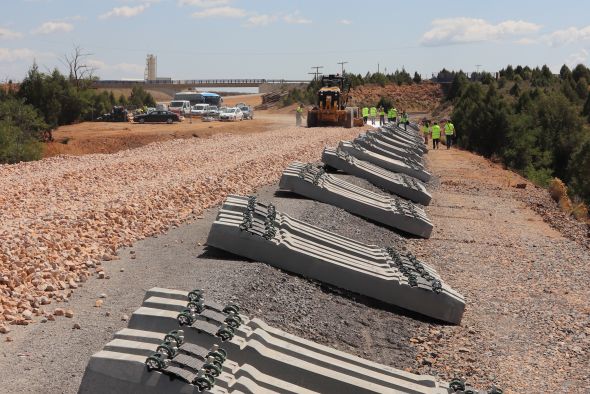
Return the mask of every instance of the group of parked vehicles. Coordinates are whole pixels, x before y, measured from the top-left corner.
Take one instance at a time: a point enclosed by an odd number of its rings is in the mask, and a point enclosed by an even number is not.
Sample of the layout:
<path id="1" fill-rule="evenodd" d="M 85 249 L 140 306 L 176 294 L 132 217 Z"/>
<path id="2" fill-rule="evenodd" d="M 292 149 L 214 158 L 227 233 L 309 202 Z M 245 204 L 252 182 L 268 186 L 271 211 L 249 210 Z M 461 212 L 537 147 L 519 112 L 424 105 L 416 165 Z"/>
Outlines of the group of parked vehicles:
<path id="1" fill-rule="evenodd" d="M 244 103 L 240 103 L 232 107 L 223 106 L 223 98 L 219 95 L 214 93 L 191 91 L 189 90 L 176 93 L 173 100 L 167 105 L 159 104 L 154 108 L 146 108 L 138 109 L 132 114 L 122 107 L 114 107 L 111 113 L 102 115 L 95 120 L 100 121 L 127 121 L 132 120 L 139 123 L 163 122 L 168 124 L 181 121 L 184 117 L 200 118 L 204 121 L 240 121 L 246 119 L 253 119 L 254 115 L 253 108 Z"/>
<path id="2" fill-rule="evenodd" d="M 234 107 L 223 107 L 219 108 L 214 105 L 200 103 L 191 106 L 189 101 L 185 100 L 173 100 L 167 107 L 161 104 L 154 108 L 149 108 L 138 110 L 132 115 L 132 121 L 139 123 L 169 123 L 178 122 L 187 117 L 196 118 L 200 118 L 204 121 L 240 121 L 246 119 L 254 119 L 254 113 L 253 108 L 244 103 L 240 103 Z M 103 115 L 95 120 L 99 121 L 128 121 L 129 117 L 128 112 L 121 107 L 114 107 L 112 113 Z"/>
<path id="3" fill-rule="evenodd" d="M 253 119 L 254 115 L 253 108 L 244 103 L 240 103 L 233 107 L 218 107 L 218 106 L 205 103 L 199 103 L 191 106 L 189 100 L 173 100 L 168 107 L 168 110 L 180 116 L 187 117 L 199 117 L 204 121 L 213 121 L 217 120 L 224 121 L 239 121 L 247 119 Z"/>

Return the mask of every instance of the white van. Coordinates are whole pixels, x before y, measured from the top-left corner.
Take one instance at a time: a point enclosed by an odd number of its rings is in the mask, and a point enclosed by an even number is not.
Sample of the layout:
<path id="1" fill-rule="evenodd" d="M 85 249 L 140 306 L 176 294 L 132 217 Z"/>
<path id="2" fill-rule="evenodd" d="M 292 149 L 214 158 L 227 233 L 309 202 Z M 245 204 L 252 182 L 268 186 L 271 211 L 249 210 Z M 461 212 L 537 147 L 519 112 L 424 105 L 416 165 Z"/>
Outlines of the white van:
<path id="1" fill-rule="evenodd" d="M 180 115 L 187 115 L 189 114 L 191 110 L 191 106 L 190 101 L 186 100 L 175 100 L 171 101 L 168 107 L 169 111 L 176 113 Z"/>
<path id="2" fill-rule="evenodd" d="M 208 104 L 195 104 L 190 111 L 192 116 L 203 116 L 207 114 L 210 109 L 210 105 Z"/>

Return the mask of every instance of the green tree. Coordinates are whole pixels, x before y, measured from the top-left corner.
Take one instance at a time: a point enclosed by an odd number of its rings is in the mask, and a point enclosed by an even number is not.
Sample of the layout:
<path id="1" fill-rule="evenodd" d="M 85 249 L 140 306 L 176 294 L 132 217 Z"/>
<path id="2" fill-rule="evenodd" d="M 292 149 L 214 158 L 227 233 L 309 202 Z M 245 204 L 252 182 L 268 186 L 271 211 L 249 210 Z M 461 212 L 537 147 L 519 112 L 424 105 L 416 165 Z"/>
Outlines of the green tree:
<path id="1" fill-rule="evenodd" d="M 515 74 L 514 67 L 513 69 L 512 65 L 508 65 L 507 67 L 499 72 L 500 74 L 500 76 L 504 77 L 508 80 L 514 80 Z"/>
<path id="2" fill-rule="evenodd" d="M 563 80 L 569 80 L 573 78 L 572 75 L 572 73 L 568 66 L 564 64 L 561 68 L 560 71 L 560 78 Z"/>
<path id="3" fill-rule="evenodd" d="M 413 82 L 417 84 L 420 83 L 421 83 L 422 79 L 420 75 L 416 72 L 414 73 Z"/>
<path id="4" fill-rule="evenodd" d="M 119 96 L 118 103 L 120 106 L 126 106 L 128 105 L 128 101 L 126 96 L 123 94 L 122 94 Z"/>
<path id="5" fill-rule="evenodd" d="M 570 165 L 572 191 L 577 195 L 583 198 L 587 204 L 590 204 L 590 138 L 586 142 L 581 145 L 572 158 Z"/>
<path id="6" fill-rule="evenodd" d="M 590 122 L 590 95 L 588 95 L 582 110 L 582 115 L 588 117 L 588 121 Z"/>
<path id="7" fill-rule="evenodd" d="M 570 159 L 583 140 L 584 135 L 584 131 L 582 127 L 582 120 L 565 97 L 557 92 L 548 95 L 540 97 L 535 109 L 535 113 L 536 121 L 542 131 L 541 139 L 538 142 L 542 149 L 552 152 L 553 161 L 552 168 L 557 177 L 567 182 L 570 180 L 570 173 L 567 171 Z"/>
<path id="8" fill-rule="evenodd" d="M 578 96 L 581 100 L 586 100 L 586 99 L 588 95 L 588 82 L 585 77 L 581 77 L 577 82 L 576 85 L 575 90 Z"/>
<path id="9" fill-rule="evenodd" d="M 561 83 L 561 91 L 566 98 L 571 102 L 574 103 L 578 102 L 579 98 L 578 94 L 572 85 L 574 83 L 575 83 L 572 78 L 568 80 L 563 80 Z"/>
<path id="10" fill-rule="evenodd" d="M 48 127 L 39 114 L 31 105 L 24 104 L 22 100 L 14 98 L 9 98 L 0 102 L 0 163 L 14 163 L 22 161 L 36 160 L 42 157 L 42 145 L 39 141 L 43 133 Z"/>
<path id="11" fill-rule="evenodd" d="M 468 83 L 467 76 L 462 72 L 458 72 L 460 73 L 455 74 L 450 87 L 447 93 L 447 99 L 452 100 L 462 95 Z"/>
<path id="12" fill-rule="evenodd" d="M 511 88 L 509 92 L 511 96 L 519 97 L 521 93 L 521 89 L 519 84 L 517 83 L 519 82 L 515 82 Z"/>
<path id="13" fill-rule="evenodd" d="M 154 107 L 156 104 L 154 99 L 150 93 L 146 91 L 142 86 L 136 86 L 132 88 L 131 94 L 129 98 L 129 104 L 138 107 L 146 106 L 150 107 Z"/>
<path id="14" fill-rule="evenodd" d="M 494 86 L 490 86 L 485 94 L 480 84 L 470 84 L 458 101 L 454 109 L 452 116 L 452 120 L 458 130 L 462 131 L 459 138 L 459 144 L 468 149 L 476 152 L 486 157 L 490 157 L 495 153 L 503 148 L 506 142 L 506 136 L 508 129 L 507 106 L 498 94 Z"/>
<path id="15" fill-rule="evenodd" d="M 582 64 L 578 64 L 572 71 L 572 75 L 573 79 L 578 83 L 579 79 L 584 78 L 588 81 L 590 81 L 590 71 L 587 67 Z"/>

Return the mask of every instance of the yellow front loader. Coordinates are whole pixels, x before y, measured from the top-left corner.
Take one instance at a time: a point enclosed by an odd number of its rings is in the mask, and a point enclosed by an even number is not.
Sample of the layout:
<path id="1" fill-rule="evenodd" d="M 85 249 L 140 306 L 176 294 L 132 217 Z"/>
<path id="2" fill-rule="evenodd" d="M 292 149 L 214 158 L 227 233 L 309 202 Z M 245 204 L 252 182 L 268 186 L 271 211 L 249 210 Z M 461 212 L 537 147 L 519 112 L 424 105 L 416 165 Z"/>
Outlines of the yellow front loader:
<path id="1" fill-rule="evenodd" d="M 341 76 L 330 75 L 322 77 L 321 82 L 322 87 L 319 90 L 316 105 L 308 111 L 307 118 L 307 127 L 330 126 L 337 126 L 349 128 L 355 126 L 362 126 L 363 122 L 358 107 L 347 107 L 349 95 L 349 87 L 345 78 Z"/>

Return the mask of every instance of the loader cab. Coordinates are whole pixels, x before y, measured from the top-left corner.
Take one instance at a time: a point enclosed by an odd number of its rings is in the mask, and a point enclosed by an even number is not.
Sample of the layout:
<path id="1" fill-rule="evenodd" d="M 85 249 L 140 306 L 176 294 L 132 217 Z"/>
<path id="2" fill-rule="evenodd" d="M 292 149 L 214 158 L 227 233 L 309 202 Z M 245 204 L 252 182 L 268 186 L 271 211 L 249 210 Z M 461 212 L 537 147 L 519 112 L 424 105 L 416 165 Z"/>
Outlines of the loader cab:
<path id="1" fill-rule="evenodd" d="M 330 75 L 321 77 L 321 87 L 318 92 L 318 100 L 317 104 L 320 109 L 343 109 L 345 105 L 342 101 L 341 97 L 343 93 L 344 85 L 344 77 L 337 75 Z"/>
<path id="2" fill-rule="evenodd" d="M 340 97 L 341 93 L 339 87 L 324 87 L 319 90 L 318 95 L 318 107 L 322 109 L 339 109 L 340 103 Z"/>

